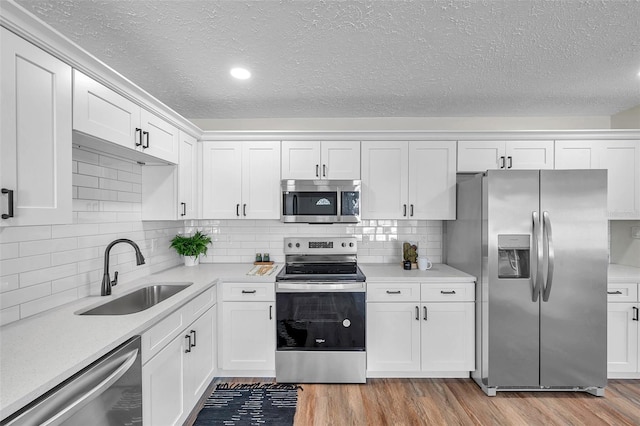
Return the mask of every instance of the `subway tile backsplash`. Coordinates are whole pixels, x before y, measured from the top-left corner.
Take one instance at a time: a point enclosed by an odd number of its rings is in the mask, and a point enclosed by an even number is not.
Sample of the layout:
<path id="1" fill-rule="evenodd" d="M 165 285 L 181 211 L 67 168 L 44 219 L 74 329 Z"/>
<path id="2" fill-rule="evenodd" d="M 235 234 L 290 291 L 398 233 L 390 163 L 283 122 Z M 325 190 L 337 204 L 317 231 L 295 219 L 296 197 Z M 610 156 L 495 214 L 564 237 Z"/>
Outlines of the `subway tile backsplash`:
<path id="1" fill-rule="evenodd" d="M 290 236 L 355 236 L 358 242 L 358 261 L 362 263 L 400 263 L 402 259 L 402 244 L 407 240 L 418 244 L 418 254 L 428 256 L 434 263 L 442 262 L 442 221 L 392 220 L 364 220 L 357 224 L 343 224 L 319 225 L 282 223 L 277 220 L 197 220 L 185 222 L 185 231 L 190 233 L 201 230 L 211 235 L 213 240 L 207 256 L 201 258 L 201 262 L 210 263 L 239 262 L 253 262 L 256 253 L 268 252 L 272 261 L 284 262 L 283 239 Z"/>
<path id="2" fill-rule="evenodd" d="M 126 282 L 179 264 L 183 261 L 169 246 L 170 239 L 184 228 L 183 221 L 145 222 L 141 220 L 141 166 L 136 163 L 80 149 L 73 149 L 73 223 L 68 225 L 55 225 L 0 228 L 0 324 L 10 323 L 89 295 L 99 295 L 103 271 L 104 253 L 107 244 L 118 238 L 130 238 L 139 245 L 146 259 L 146 265 L 136 266 L 133 249 L 125 244 L 116 245 L 112 250 L 110 258 L 111 274 L 118 269 L 120 285 L 113 292 L 126 291 Z"/>
<path id="3" fill-rule="evenodd" d="M 191 233 L 200 228 L 214 239 L 207 256 L 200 260 L 205 263 L 253 262 L 256 252 L 269 253 L 273 261 L 284 262 L 283 239 L 289 236 L 355 236 L 358 241 L 358 261 L 364 263 L 400 263 L 403 241 L 417 242 L 420 255 L 426 255 L 434 262 L 442 262 L 442 221 L 365 220 L 358 224 L 313 225 L 305 224 L 284 224 L 277 220 L 237 220 L 141 221 L 141 165 L 132 162 L 74 147 L 73 154 L 73 224 L 0 228 L 0 325 L 10 323 L 89 295 L 99 295 L 103 271 L 104 249 L 116 238 L 129 238 L 138 243 L 146 259 L 146 265 L 136 266 L 133 249 L 127 244 L 116 245 L 111 252 L 111 272 L 119 271 L 120 286 L 114 288 L 114 294 L 127 290 L 126 283 L 149 274 L 181 264 L 182 260 L 169 245 L 174 235 L 183 232 Z"/>

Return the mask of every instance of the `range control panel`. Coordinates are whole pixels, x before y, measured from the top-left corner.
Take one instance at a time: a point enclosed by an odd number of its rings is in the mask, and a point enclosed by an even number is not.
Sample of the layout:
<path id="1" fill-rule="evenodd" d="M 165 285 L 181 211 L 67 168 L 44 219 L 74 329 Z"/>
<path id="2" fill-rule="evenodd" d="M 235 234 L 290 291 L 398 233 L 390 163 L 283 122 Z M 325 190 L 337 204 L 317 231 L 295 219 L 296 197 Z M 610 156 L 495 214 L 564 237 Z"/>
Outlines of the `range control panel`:
<path id="1" fill-rule="evenodd" d="M 288 237 L 284 239 L 284 254 L 353 254 L 357 253 L 357 241 L 356 237 Z"/>

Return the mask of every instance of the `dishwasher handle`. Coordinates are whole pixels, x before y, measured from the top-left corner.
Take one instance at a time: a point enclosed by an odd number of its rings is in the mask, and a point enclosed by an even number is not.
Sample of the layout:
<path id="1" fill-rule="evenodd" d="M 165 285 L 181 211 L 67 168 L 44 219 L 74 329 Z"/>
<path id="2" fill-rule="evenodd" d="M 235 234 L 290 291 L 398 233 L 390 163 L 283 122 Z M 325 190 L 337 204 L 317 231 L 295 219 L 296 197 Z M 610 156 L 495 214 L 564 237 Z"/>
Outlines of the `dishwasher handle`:
<path id="1" fill-rule="evenodd" d="M 79 373 L 70 380 L 27 409 L 18 416 L 3 425 L 38 424 L 42 426 L 59 425 L 68 419 L 101 394 L 131 369 L 139 358 L 139 336 L 136 340 L 137 345 L 131 349 L 128 343 Z"/>

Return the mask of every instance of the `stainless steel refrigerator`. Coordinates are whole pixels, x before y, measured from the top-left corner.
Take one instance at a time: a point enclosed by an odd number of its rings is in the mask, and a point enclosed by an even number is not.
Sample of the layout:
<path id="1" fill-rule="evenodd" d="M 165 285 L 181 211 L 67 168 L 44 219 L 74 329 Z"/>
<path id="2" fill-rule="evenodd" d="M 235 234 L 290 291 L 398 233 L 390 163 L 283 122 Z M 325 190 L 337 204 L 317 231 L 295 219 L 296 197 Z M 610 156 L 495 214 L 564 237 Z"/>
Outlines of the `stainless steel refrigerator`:
<path id="1" fill-rule="evenodd" d="M 607 170 L 496 170 L 468 177 L 460 175 L 457 187 L 457 220 L 445 222 L 445 261 L 452 266 L 477 277 L 476 296 L 476 369 L 471 375 L 488 395 L 507 390 L 579 390 L 602 396 L 606 385 L 607 351 L 607 277 L 608 255 L 607 188 Z"/>

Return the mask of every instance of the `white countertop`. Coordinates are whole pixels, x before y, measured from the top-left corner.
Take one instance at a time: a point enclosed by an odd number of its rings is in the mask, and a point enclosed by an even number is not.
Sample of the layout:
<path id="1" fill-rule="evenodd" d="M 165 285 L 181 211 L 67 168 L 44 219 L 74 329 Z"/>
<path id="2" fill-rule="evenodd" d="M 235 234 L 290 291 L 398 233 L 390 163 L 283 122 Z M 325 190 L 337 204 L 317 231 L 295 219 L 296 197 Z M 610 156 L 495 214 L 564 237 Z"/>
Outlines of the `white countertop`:
<path id="1" fill-rule="evenodd" d="M 614 283 L 627 282 L 633 282 L 640 283 L 640 268 L 625 265 L 615 264 L 609 264 L 608 275 L 608 282 Z"/>
<path id="2" fill-rule="evenodd" d="M 366 282 L 388 282 L 396 280 L 427 283 L 431 282 L 435 283 L 450 282 L 475 282 L 476 278 L 463 272 L 453 268 L 445 264 L 434 264 L 431 269 L 424 271 L 416 269 L 408 270 L 404 270 L 401 264 L 359 264 L 360 268 L 366 277 Z"/>
<path id="3" fill-rule="evenodd" d="M 276 271 L 268 276 L 247 276 L 248 272 L 254 267 L 250 264 L 201 264 L 194 267 L 178 267 L 157 273 L 129 283 L 123 282 L 114 288 L 111 296 L 97 296 L 87 297 L 0 328 L 0 419 L 3 419 L 115 348 L 128 339 L 143 332 L 217 282 L 273 282 L 281 265 L 276 265 Z M 104 316 L 80 316 L 73 313 L 99 305 L 146 285 L 161 282 L 194 282 L 191 286 L 153 307 L 136 314 Z M 392 280 L 423 282 L 473 282 L 476 278 L 443 264 L 434 264 L 430 270 L 424 271 L 416 270 L 406 271 L 396 264 L 359 264 L 369 282 L 388 282 Z"/>
<path id="4" fill-rule="evenodd" d="M 87 297 L 0 328 L 0 420 L 5 418 L 51 388 L 101 357 L 131 337 L 141 333 L 214 284 L 216 280 L 248 282 L 274 282 L 277 271 L 269 276 L 263 277 L 245 275 L 254 265 L 246 264 L 202 264 L 194 267 L 176 267 L 129 283 L 123 282 L 114 287 L 112 296 L 97 296 Z M 109 301 L 142 286 L 156 282 L 194 282 L 191 286 L 153 307 L 136 314 L 104 316 L 80 316 L 73 313 Z"/>

